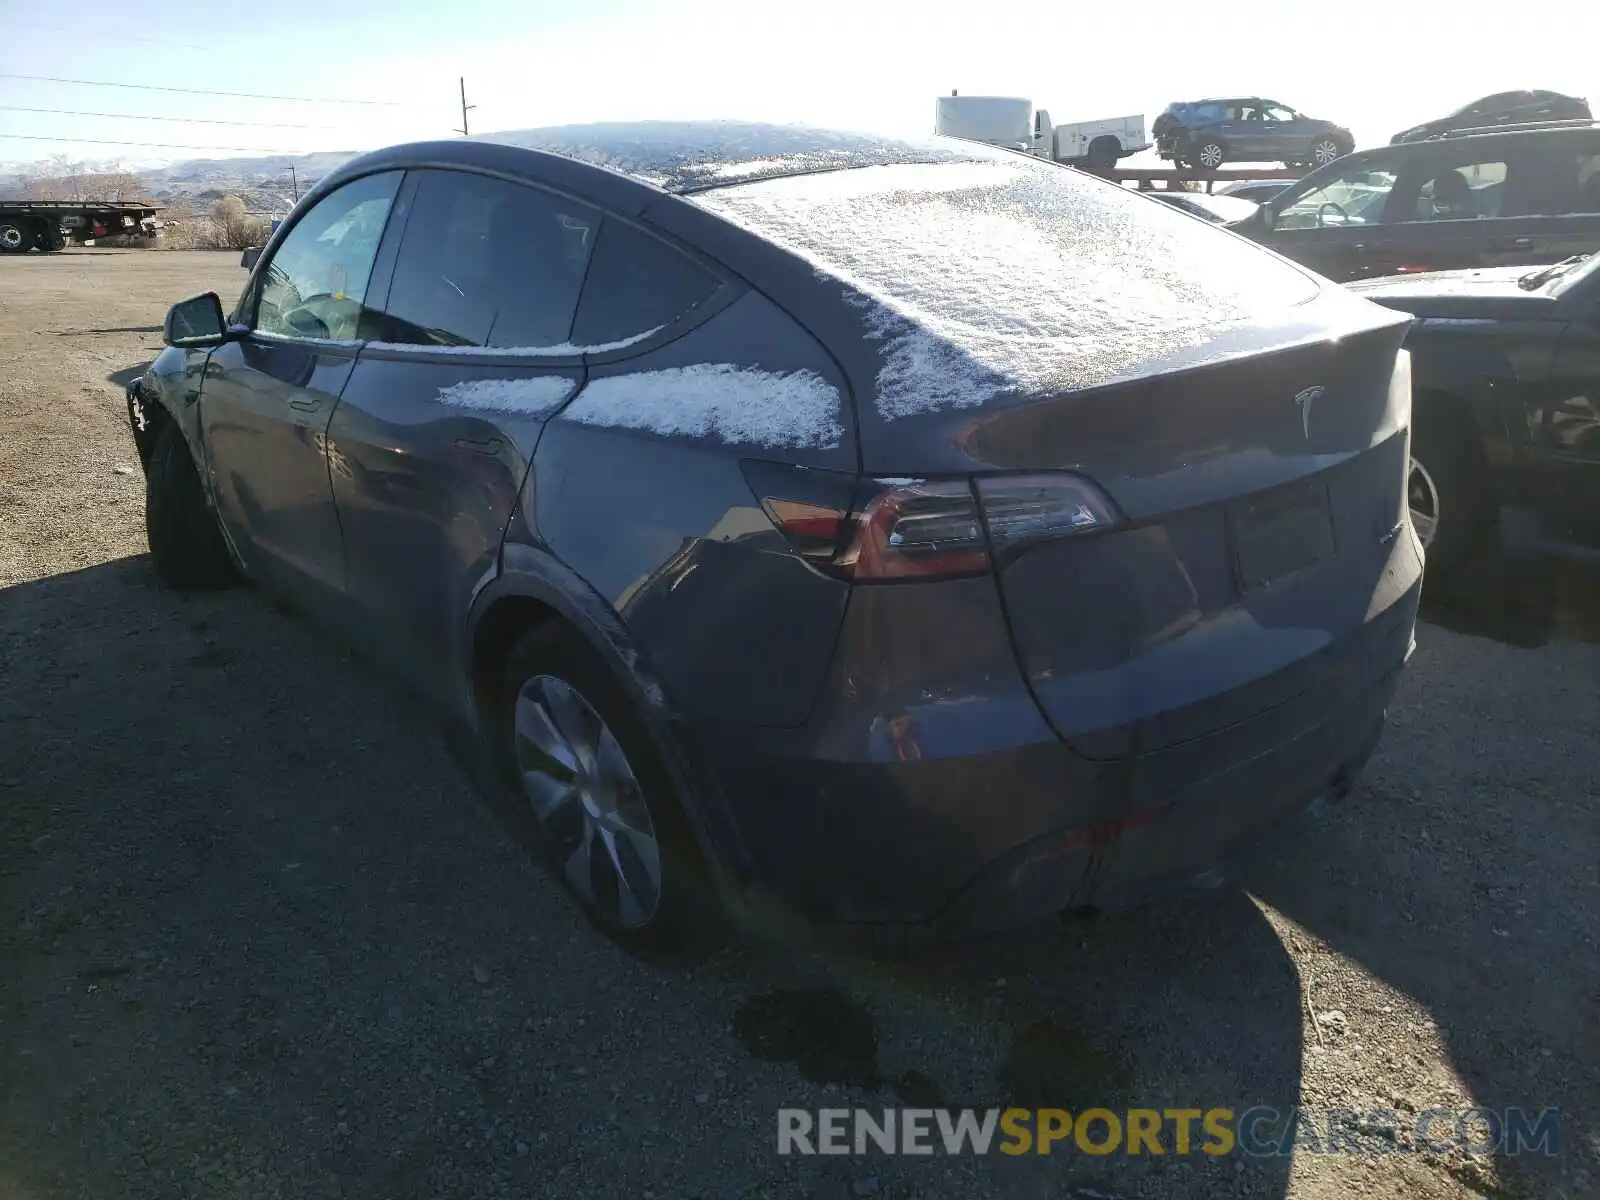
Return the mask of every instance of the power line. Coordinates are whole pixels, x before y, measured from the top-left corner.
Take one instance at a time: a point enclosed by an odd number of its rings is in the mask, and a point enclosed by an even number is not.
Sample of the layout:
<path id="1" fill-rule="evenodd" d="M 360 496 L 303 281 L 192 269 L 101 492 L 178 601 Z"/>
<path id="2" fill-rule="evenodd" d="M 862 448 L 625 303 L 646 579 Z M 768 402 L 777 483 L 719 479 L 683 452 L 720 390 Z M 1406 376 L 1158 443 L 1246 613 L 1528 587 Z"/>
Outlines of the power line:
<path id="1" fill-rule="evenodd" d="M 8 111 L 103 118 L 167 122 L 188 124 L 196 123 L 264 128 L 314 129 L 324 130 L 337 127 L 326 125 L 244 121 L 182 117 L 171 117 L 123 113 L 111 113 L 9 105 L 0 105 L 0 111 Z"/>
<path id="2" fill-rule="evenodd" d="M 59 83 L 74 85 L 104 87 L 186 94 L 321 104 L 339 104 L 373 106 L 398 106 L 401 102 L 383 100 L 319 98 L 209 90 L 156 85 L 148 85 L 109 81 L 99 81 L 16 73 L 0 72 L 0 78 Z"/>
<path id="3" fill-rule="evenodd" d="M 59 135 L 47 136 L 0 133 L 0 139 L 26 140 L 63 143 L 75 143 L 202 151 L 230 151 L 268 156 L 273 155 L 284 155 L 299 156 L 308 152 L 301 150 L 289 150 L 254 147 L 240 147 L 197 145 L 186 145 L 85 138 Z"/>

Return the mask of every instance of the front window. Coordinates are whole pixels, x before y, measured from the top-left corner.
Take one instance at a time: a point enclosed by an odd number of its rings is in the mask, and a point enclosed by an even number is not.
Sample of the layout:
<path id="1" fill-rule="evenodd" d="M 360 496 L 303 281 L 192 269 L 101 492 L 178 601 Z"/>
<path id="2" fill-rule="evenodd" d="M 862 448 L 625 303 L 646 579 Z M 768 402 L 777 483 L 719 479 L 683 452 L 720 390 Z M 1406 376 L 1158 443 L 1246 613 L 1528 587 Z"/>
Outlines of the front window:
<path id="1" fill-rule="evenodd" d="M 323 198 L 294 225 L 261 274 L 253 328 L 257 333 L 284 338 L 344 341 L 357 339 L 364 312 L 367 286 L 391 206 L 401 179 L 401 172 L 387 172 L 356 179 Z"/>
<path id="2" fill-rule="evenodd" d="M 1363 166 L 1347 169 L 1321 185 L 1291 200 L 1276 212 L 1273 228 L 1283 230 L 1377 224 L 1382 220 L 1383 211 L 1396 179 L 1394 171 Z"/>
<path id="3" fill-rule="evenodd" d="M 1279 122 L 1289 122 L 1299 119 L 1299 115 L 1294 110 L 1282 105 L 1268 104 L 1264 110 L 1265 118 L 1270 121 Z"/>

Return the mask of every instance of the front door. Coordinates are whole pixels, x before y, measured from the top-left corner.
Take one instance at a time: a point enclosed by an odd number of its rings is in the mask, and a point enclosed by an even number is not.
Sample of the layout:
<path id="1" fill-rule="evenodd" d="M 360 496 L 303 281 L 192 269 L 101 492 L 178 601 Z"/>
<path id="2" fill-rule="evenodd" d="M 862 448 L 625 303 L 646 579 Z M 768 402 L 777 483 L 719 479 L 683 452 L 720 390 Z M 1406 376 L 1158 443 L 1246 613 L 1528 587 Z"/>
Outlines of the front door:
<path id="1" fill-rule="evenodd" d="M 359 178 L 330 194 L 306 211 L 257 272 L 235 318 L 250 328 L 249 334 L 214 351 L 207 365 L 201 394 L 201 428 L 207 466 L 222 519 L 251 571 L 271 577 L 292 590 L 311 584 L 340 591 L 344 584 L 343 542 L 330 491 L 326 431 L 357 358 L 364 300 L 377 250 L 402 174 L 391 172 Z"/>
<path id="2" fill-rule="evenodd" d="M 349 598 L 369 649 L 447 707 L 468 701 L 454 692 L 465 650 L 458 644 L 476 588 L 496 573 L 500 548 L 545 422 L 584 383 L 583 348 L 571 345 L 574 313 L 601 221 L 588 206 L 537 188 L 460 170 L 412 171 L 402 205 L 406 213 L 386 297 L 374 301 L 375 342 L 364 348 L 328 431 L 334 496 L 345 540 Z"/>
<path id="3" fill-rule="evenodd" d="M 1390 230 L 1386 222 L 1386 212 L 1397 175 L 1391 169 L 1357 164 L 1311 186 L 1294 185 L 1266 205 L 1261 216 L 1270 226 L 1253 235 L 1269 247 L 1335 280 L 1344 281 L 1374 275 L 1373 261 L 1382 257 Z"/>

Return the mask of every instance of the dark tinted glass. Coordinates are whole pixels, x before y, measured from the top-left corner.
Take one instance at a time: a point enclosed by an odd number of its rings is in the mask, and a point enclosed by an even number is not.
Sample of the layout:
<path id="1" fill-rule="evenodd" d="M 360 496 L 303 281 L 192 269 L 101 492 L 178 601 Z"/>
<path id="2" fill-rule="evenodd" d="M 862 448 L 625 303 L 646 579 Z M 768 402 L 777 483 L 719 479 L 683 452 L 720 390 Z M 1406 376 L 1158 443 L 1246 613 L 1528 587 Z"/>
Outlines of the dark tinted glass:
<path id="1" fill-rule="evenodd" d="M 527 186 L 463 172 L 431 171 L 422 173 L 400 248 L 387 304 L 383 341 L 411 344 L 508 348 L 540 348 L 566 345 L 599 218 L 592 209 Z"/>
<path id="2" fill-rule="evenodd" d="M 635 339 L 675 322 L 707 299 L 717 287 L 717 279 L 669 245 L 620 221 L 606 220 L 602 227 L 573 329 L 572 340 L 580 346 L 602 346 Z"/>

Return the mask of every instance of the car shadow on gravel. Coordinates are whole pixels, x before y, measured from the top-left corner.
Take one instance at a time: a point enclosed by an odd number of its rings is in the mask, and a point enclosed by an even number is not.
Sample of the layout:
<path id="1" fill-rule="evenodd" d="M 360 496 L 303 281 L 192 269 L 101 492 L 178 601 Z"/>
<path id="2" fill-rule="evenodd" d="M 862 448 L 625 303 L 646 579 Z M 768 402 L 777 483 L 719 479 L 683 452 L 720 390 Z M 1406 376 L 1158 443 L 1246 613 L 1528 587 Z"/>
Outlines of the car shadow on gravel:
<path id="1" fill-rule="evenodd" d="M 597 936 L 475 798 L 436 723 L 389 678 L 250 589 L 179 598 L 156 587 L 146 559 L 133 558 L 0 590 L 0 1072 L 0 1192 L 18 1197 L 270 1194 L 405 1197 L 695 1195 L 1061 1196 L 1069 1182 L 1104 1195 L 1284 1194 L 1288 1161 L 1083 1154 L 1060 1145 L 1049 1158 L 780 1158 L 775 1152 L 777 1109 L 788 1106 L 1023 1103 L 1067 1108 L 1290 1106 L 1299 1093 L 1301 1036 L 1296 968 L 1262 913 L 1241 893 L 1217 893 L 1183 906 L 1083 922 L 891 965 L 744 943 L 699 968 L 666 969 L 626 957 Z M 806 1052 L 805 1011 L 842 1030 L 845 1051 Z M 835 995 L 797 1007 L 781 994 L 809 989 Z"/>
<path id="2" fill-rule="evenodd" d="M 1432 1025 L 1424 1030 L 1357 995 L 1313 991 L 1313 1003 L 1342 1010 L 1349 1027 L 1338 1034 L 1364 1043 L 1366 1059 L 1389 1059 L 1391 1072 L 1369 1080 L 1368 1103 L 1396 1102 L 1402 1123 L 1448 1097 L 1420 1071 L 1419 1047 L 1441 1041 L 1472 1100 L 1498 1112 L 1519 1107 L 1533 1118 L 1546 1108 L 1561 1108 L 1560 1155 L 1494 1156 L 1504 1193 L 1473 1177 L 1462 1181 L 1492 1196 L 1587 1195 L 1597 1166 L 1581 1135 L 1600 1102 L 1600 1057 L 1595 1054 L 1593 1015 L 1600 991 L 1596 966 L 1595 848 L 1600 845 L 1600 813 L 1593 802 L 1595 697 L 1592 654 L 1546 648 L 1536 671 L 1517 671 L 1516 657 L 1530 652 L 1481 641 L 1453 641 L 1450 651 L 1481 658 L 1473 677 L 1497 679 L 1500 691 L 1450 681 L 1453 659 L 1433 660 L 1445 635 L 1421 628 L 1418 648 L 1377 758 L 1352 796 L 1326 813 L 1315 835 L 1253 871 L 1247 884 L 1262 900 L 1426 1010 Z M 1534 689 L 1570 696 L 1563 723 L 1542 725 L 1526 715 L 1543 700 Z M 1443 719 L 1460 726 L 1454 738 L 1423 734 Z"/>

